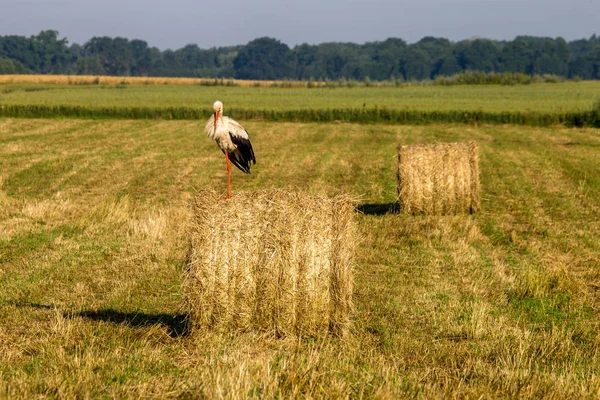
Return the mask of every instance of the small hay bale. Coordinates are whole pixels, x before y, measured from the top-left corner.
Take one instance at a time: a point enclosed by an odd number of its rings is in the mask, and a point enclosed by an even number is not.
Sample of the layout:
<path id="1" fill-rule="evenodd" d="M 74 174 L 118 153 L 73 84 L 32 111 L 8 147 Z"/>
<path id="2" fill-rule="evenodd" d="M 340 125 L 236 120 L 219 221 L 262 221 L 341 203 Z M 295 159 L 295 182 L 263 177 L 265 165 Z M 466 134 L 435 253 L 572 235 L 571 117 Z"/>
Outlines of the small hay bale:
<path id="1" fill-rule="evenodd" d="M 480 200 L 479 163 L 478 146 L 476 142 L 465 143 L 441 143 L 430 145 L 401 145 L 398 149 L 398 194 L 401 211 L 406 214 L 432 214 L 444 215 L 476 212 L 480 210 Z"/>
<path id="2" fill-rule="evenodd" d="M 353 201 L 347 196 L 328 198 L 271 189 L 235 194 L 227 200 L 210 190 L 198 192 L 194 202 L 190 244 L 184 288 L 191 331 L 208 328 L 220 331 L 255 331 L 273 333 L 276 337 L 318 335 L 328 332 L 342 337 L 349 329 L 352 306 L 353 272 L 353 255 L 357 240 Z"/>

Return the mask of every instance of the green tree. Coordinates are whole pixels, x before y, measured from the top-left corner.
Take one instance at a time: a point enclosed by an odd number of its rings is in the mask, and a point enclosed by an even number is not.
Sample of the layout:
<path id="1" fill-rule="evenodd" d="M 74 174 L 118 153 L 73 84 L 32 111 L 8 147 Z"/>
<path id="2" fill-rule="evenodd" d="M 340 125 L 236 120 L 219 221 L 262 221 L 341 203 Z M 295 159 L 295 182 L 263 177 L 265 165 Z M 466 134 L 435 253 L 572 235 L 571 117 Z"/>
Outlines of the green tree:
<path id="1" fill-rule="evenodd" d="M 320 78 L 324 72 L 319 70 L 319 56 L 317 46 L 312 46 L 305 43 L 294 48 L 293 51 L 295 55 L 296 63 L 296 69 L 295 76 L 301 80 L 307 80 L 314 77 Z"/>
<path id="2" fill-rule="evenodd" d="M 116 76 L 130 76 L 135 65 L 134 50 L 127 39 L 120 37 L 113 38 L 107 37 L 94 37 L 83 45 L 83 57 L 92 57 L 96 56 L 101 66 L 98 73 Z"/>
<path id="3" fill-rule="evenodd" d="M 456 59 L 458 64 L 462 70 L 471 70 L 487 72 L 492 72 L 497 70 L 497 65 L 499 54 L 499 48 L 497 42 L 486 39 L 477 39 L 473 40 L 463 41 L 456 44 L 455 49 Z"/>
<path id="4" fill-rule="evenodd" d="M 132 40 L 129 44 L 131 51 L 133 59 L 133 64 L 130 69 L 131 75 L 140 76 L 149 76 L 152 66 L 152 52 L 148 45 L 146 41 L 140 40 Z"/>
<path id="5" fill-rule="evenodd" d="M 591 78 L 594 79 L 600 79 L 600 41 L 593 44 L 593 47 L 587 57 L 588 63 L 590 64 L 592 73 Z"/>
<path id="6" fill-rule="evenodd" d="M 0 75 L 5 74 L 27 74 L 32 72 L 27 70 L 19 61 L 12 59 L 4 57 L 0 57 Z"/>
<path id="7" fill-rule="evenodd" d="M 47 30 L 45 31 L 41 31 L 38 35 L 31 38 L 31 45 L 33 52 L 37 54 L 38 66 L 36 70 L 43 74 L 64 72 L 69 64 L 70 59 L 69 55 L 68 42 L 66 38 L 58 39 L 59 31 L 51 30 Z"/>
<path id="8" fill-rule="evenodd" d="M 449 40 L 443 38 L 425 37 L 418 42 L 408 46 L 408 49 L 403 58 L 401 68 L 403 74 L 406 79 L 415 79 L 419 80 L 435 78 L 436 66 L 440 66 L 440 61 L 452 53 L 452 45 Z"/>
<path id="9" fill-rule="evenodd" d="M 239 53 L 232 62 L 235 70 L 235 77 L 239 79 L 256 79 L 273 80 L 289 78 L 295 75 L 295 64 L 294 55 L 290 50 L 288 46 L 275 39 L 265 37 L 254 40 L 248 43 Z"/>
<path id="10" fill-rule="evenodd" d="M 533 63 L 531 72 L 537 74 L 552 74 L 566 76 L 568 73 L 568 64 L 570 52 L 567 44 L 565 40 L 561 38 L 554 39 L 548 38 L 532 38 L 535 49 Z"/>
<path id="11" fill-rule="evenodd" d="M 427 52 L 421 49 L 413 47 L 409 49 L 403 61 L 401 68 L 405 79 L 410 80 L 421 80 L 430 78 L 434 64 Z"/>
<path id="12" fill-rule="evenodd" d="M 72 44 L 69 48 L 67 38 L 59 39 L 59 32 L 52 30 L 46 30 L 30 37 L 12 35 L 0 36 L 0 57 L 2 61 L 2 71 L 30 71 L 36 73 L 68 73 L 120 75 L 155 76 L 231 77 L 249 79 L 330 79 L 383 80 L 400 77 L 408 79 L 432 79 L 439 75 L 453 75 L 466 70 L 488 72 L 520 72 L 530 74 L 553 74 L 566 77 L 579 77 L 585 79 L 600 79 L 600 39 L 596 36 L 567 43 L 563 38 L 520 36 L 511 41 L 497 41 L 486 39 L 467 40 L 455 43 L 443 38 L 425 37 L 416 43 L 408 45 L 401 39 L 394 38 L 362 44 L 333 42 L 315 45 L 303 44 L 292 49 L 275 39 L 263 37 L 252 41 L 246 45 L 203 49 L 191 43 L 180 49 L 161 51 L 142 40 L 129 40 L 124 38 L 94 37 L 82 45 Z"/>
<path id="13" fill-rule="evenodd" d="M 398 77 L 402 75 L 400 68 L 400 62 L 407 48 L 406 42 L 401 39 L 388 38 L 386 41 L 380 42 L 367 43 L 363 47 L 369 58 L 366 63 L 366 75 L 376 80 L 385 80 Z"/>
<path id="14" fill-rule="evenodd" d="M 22 36 L 10 35 L 8 36 L 0 37 L 0 56 L 1 56 L 15 60 L 22 64 L 26 68 L 34 72 L 39 72 L 39 67 L 40 63 L 38 54 L 32 49 L 31 38 L 27 38 Z"/>
<path id="15" fill-rule="evenodd" d="M 451 76 L 459 73 L 463 71 L 463 68 L 459 64 L 454 54 L 449 54 L 442 58 L 435 64 L 433 72 L 433 76 L 439 76 L 437 75 L 447 76 Z"/>
<path id="16" fill-rule="evenodd" d="M 502 72 L 519 72 L 529 74 L 533 73 L 533 62 L 535 55 L 535 46 L 530 37 L 520 36 L 513 41 L 506 44 L 502 49 L 499 62 L 500 66 Z"/>
<path id="17" fill-rule="evenodd" d="M 88 75 L 101 75 L 105 74 L 100 55 L 90 55 L 88 56 L 82 56 L 77 60 L 76 69 L 77 74 Z"/>

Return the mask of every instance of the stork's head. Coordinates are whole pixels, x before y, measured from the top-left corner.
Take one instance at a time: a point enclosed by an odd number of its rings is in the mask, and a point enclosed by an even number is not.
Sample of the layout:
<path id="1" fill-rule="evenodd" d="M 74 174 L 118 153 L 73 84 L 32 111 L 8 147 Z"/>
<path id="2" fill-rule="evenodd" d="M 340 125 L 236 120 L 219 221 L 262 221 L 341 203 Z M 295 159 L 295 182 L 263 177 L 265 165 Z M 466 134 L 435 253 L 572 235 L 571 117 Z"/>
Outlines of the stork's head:
<path id="1" fill-rule="evenodd" d="M 217 122 L 219 118 L 220 115 L 222 115 L 223 105 L 224 104 L 220 101 L 218 100 L 213 103 L 214 115 L 213 121 L 214 121 L 214 128 L 213 132 L 216 132 L 217 126 Z"/>
<path id="2" fill-rule="evenodd" d="M 220 101 L 218 100 L 213 103 L 213 107 L 214 111 L 215 121 L 219 118 L 220 115 L 222 115 L 223 107 L 223 103 Z"/>

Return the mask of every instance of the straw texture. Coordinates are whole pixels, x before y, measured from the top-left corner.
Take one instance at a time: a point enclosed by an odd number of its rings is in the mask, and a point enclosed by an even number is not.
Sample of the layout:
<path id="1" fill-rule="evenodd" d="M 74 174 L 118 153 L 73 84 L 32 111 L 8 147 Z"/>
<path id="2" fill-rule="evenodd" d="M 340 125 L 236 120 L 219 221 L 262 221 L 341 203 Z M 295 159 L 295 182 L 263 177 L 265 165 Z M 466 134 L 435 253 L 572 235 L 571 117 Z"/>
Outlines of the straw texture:
<path id="1" fill-rule="evenodd" d="M 474 142 L 466 143 L 441 143 L 430 145 L 401 145 L 398 149 L 398 194 L 401 212 L 408 214 L 436 214 L 441 215 L 467 213 L 473 213 L 480 210 L 480 202 L 479 193 L 480 189 L 478 144 Z"/>
<path id="2" fill-rule="evenodd" d="M 185 286 L 186 300 L 192 332 L 205 329 L 270 332 L 279 337 L 294 335 L 317 335 L 329 332 L 338 335 L 344 335 L 348 329 L 352 310 L 353 258 L 357 239 L 353 203 L 347 196 L 328 198 L 272 189 L 243 193 L 235 193 L 230 199 L 224 200 L 215 191 L 200 191 L 194 200 L 190 248 L 188 253 Z"/>

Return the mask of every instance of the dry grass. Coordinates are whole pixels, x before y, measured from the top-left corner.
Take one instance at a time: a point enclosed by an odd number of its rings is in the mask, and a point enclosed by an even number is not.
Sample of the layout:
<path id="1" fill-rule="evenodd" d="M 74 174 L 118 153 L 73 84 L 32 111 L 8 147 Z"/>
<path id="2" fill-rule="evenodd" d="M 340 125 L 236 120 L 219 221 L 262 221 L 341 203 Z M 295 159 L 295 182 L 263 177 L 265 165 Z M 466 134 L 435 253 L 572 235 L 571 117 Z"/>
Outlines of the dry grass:
<path id="1" fill-rule="evenodd" d="M 263 87 L 281 86 L 290 87 L 306 87 L 308 82 L 302 81 L 271 81 L 245 80 L 206 78 L 185 78 L 163 77 L 145 77 L 105 76 L 83 75 L 0 75 L 0 84 L 27 83 L 55 84 L 64 85 L 117 85 L 121 84 L 142 85 L 188 85 L 219 86 Z M 325 85 L 325 82 L 310 82 L 316 87 Z"/>
<path id="2" fill-rule="evenodd" d="M 273 187 L 315 195 L 361 194 L 362 201 L 355 216 L 359 238 L 355 259 L 352 326 L 343 341 L 333 336 L 276 339 L 271 335 L 252 332 L 229 335 L 208 330 L 203 335 L 185 335 L 181 285 L 189 243 L 190 203 L 198 191 L 211 187 L 226 193 L 226 167 L 220 150 L 201 133 L 202 121 L 109 121 L 0 119 L 0 398 L 501 398 L 590 399 L 600 395 L 600 220 L 599 131 L 587 129 L 433 125 L 413 126 L 244 122 L 251 134 L 258 161 L 250 176 L 233 171 L 233 194 Z M 480 146 L 482 212 L 471 215 L 449 216 L 407 215 L 390 212 L 397 209 L 396 144 L 472 141 Z"/>
<path id="3" fill-rule="evenodd" d="M 443 214 L 472 213 L 478 211 L 480 207 L 479 194 L 480 187 L 479 178 L 479 163 L 478 146 L 474 141 L 467 144 L 459 143 L 438 143 L 431 145 L 401 145 L 398 149 L 398 192 L 401 211 L 408 214 Z"/>
<path id="4" fill-rule="evenodd" d="M 353 255 L 357 243 L 353 204 L 347 196 L 337 196 L 332 199 L 274 189 L 266 189 L 261 191 L 235 193 L 231 199 L 224 199 L 214 191 L 201 191 L 195 199 L 185 290 L 191 325 L 197 331 L 210 328 L 222 331 L 254 331 L 270 333 L 277 337 L 319 335 L 329 332 L 342 337 L 347 333 L 352 309 Z"/>

